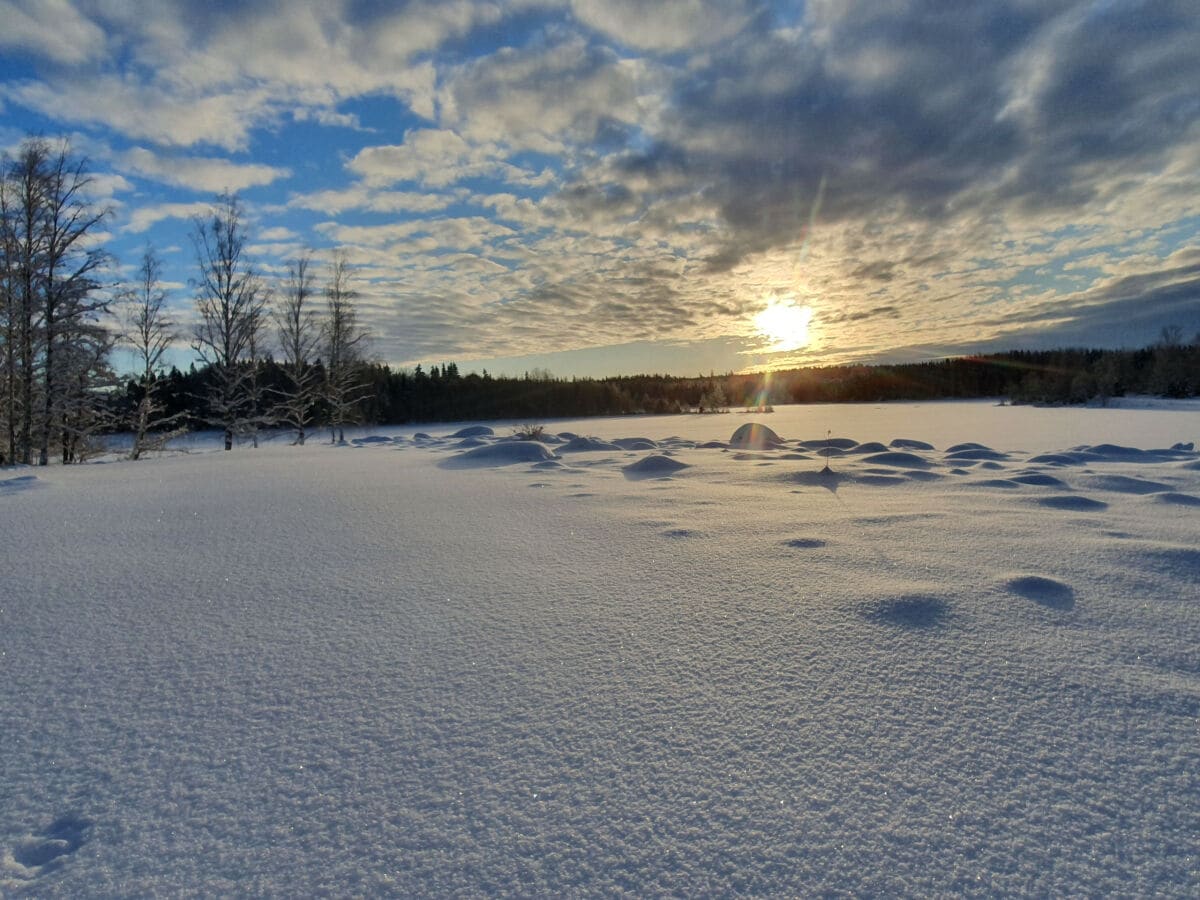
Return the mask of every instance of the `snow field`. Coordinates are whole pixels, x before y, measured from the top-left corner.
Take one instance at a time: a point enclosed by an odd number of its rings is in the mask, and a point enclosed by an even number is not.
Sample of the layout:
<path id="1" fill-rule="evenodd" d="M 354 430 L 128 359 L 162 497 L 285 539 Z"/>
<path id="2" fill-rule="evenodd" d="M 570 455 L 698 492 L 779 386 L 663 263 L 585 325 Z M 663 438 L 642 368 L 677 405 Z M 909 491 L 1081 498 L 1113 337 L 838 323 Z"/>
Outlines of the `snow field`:
<path id="1" fill-rule="evenodd" d="M 1152 444 L 1084 417 L 1070 427 L 1090 440 L 1046 444 L 1025 411 L 961 404 L 880 410 L 881 428 L 798 430 L 788 414 L 758 419 L 784 439 L 775 449 L 724 449 L 743 416 L 593 422 L 608 447 L 560 451 L 595 432 L 571 422 L 539 449 L 484 433 L 371 433 L 353 447 L 280 447 L 74 468 L 0 471 L 0 657 L 6 674 L 0 689 L 0 894 L 44 896 L 187 894 L 601 895 L 1022 893 L 1193 896 L 1200 887 L 1200 662 L 1199 453 L 1161 448 L 1197 437 L 1194 413 L 1125 411 Z M 958 440 L 964 411 L 977 440 Z M 870 425 L 870 410 L 851 409 L 853 424 Z"/>

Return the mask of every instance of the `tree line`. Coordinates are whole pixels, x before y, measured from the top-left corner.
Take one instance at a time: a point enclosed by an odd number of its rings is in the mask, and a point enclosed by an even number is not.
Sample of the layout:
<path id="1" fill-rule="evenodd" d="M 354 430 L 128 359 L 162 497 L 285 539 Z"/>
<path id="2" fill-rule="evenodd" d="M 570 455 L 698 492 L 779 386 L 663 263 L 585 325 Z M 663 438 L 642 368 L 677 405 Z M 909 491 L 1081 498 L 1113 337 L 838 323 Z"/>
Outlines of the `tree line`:
<path id="1" fill-rule="evenodd" d="M 53 454 L 70 464 L 103 446 L 102 435 L 128 431 L 134 459 L 187 429 L 219 429 L 226 451 L 240 438 L 256 444 L 262 431 L 286 432 L 300 445 L 321 427 L 339 441 L 348 425 L 484 419 L 535 419 L 642 413 L 718 412 L 733 408 L 768 410 L 773 404 L 1006 397 L 1016 402 L 1081 404 L 1137 392 L 1184 398 L 1200 394 L 1200 335 L 1186 342 L 1179 327 L 1166 327 L 1156 345 L 1138 350 L 1073 349 L 1022 351 L 894 366 L 826 366 L 776 372 L 682 377 L 655 375 L 562 379 L 540 369 L 514 378 L 461 372 L 454 362 L 400 370 L 368 359 L 366 331 L 359 321 L 348 262 L 339 252 L 323 270 L 310 251 L 288 262 L 286 276 L 269 283 L 246 256 L 249 234 L 238 196 L 221 194 L 207 213 L 192 222 L 194 323 L 185 331 L 173 318 L 157 252 L 147 246 L 132 278 L 114 287 L 99 280 L 111 261 L 98 239 L 109 212 L 90 200 L 87 168 L 67 146 L 31 137 L 2 162 L 0 174 L 0 463 L 47 464 Z M 198 360 L 185 372 L 164 366 L 169 348 L 186 340 Z M 137 365 L 128 378 L 118 378 L 110 358 L 118 342 L 133 353 Z"/>
<path id="2" fill-rule="evenodd" d="M 220 194 L 208 214 L 194 218 L 191 237 L 195 252 L 194 323 L 186 332 L 173 318 L 156 251 L 147 246 L 133 278 L 116 286 L 100 281 L 112 261 L 100 242 L 109 211 L 93 202 L 85 161 L 73 157 L 69 145 L 31 137 L 0 161 L 0 463 L 46 465 L 53 454 L 70 464 L 102 446 L 101 434 L 130 431 L 134 459 L 189 427 L 219 428 L 227 451 L 241 434 L 256 442 L 261 428 L 287 427 L 301 445 L 316 425 L 329 425 L 335 437 L 358 416 L 365 393 L 366 333 L 358 319 L 349 266 L 340 252 L 322 276 L 310 251 L 289 263 L 287 277 L 273 288 L 256 270 L 246 253 L 248 236 L 243 208 L 236 194 Z M 185 396 L 169 396 L 172 385 L 163 368 L 169 348 L 186 340 L 205 371 Z M 113 370 L 111 356 L 118 343 L 132 352 L 137 364 L 132 378 L 123 383 Z"/>
<path id="3" fill-rule="evenodd" d="M 1184 344 L 1171 328 L 1155 346 L 1134 351 L 1083 349 L 1020 351 L 893 366 L 831 366 L 752 374 L 731 374 L 688 377 L 645 375 L 602 378 L 556 378 L 542 370 L 511 377 L 472 372 L 463 375 L 455 362 L 404 369 L 367 361 L 358 369 L 358 398 L 351 408 L 349 421 L 379 424 L 508 419 L 528 421 L 608 415 L 724 412 L 733 409 L 768 411 L 776 404 L 907 401 L 946 399 L 1004 398 L 1016 403 L 1069 404 L 1100 403 L 1129 393 L 1181 397 L 1200 395 L 1200 339 Z M 160 397 L 166 411 L 194 428 L 206 427 L 207 416 L 192 398 L 209 396 L 214 373 L 208 366 L 193 366 L 183 372 L 176 368 L 160 378 Z M 258 362 L 258 378 L 269 394 L 287 393 L 293 380 L 288 361 L 268 358 Z M 305 414 L 312 421 L 326 421 L 331 417 L 319 393 Z M 128 409 L 135 407 L 141 388 L 137 380 L 130 380 L 119 400 Z M 317 358 L 310 371 L 317 384 L 325 381 L 323 359 Z M 274 425 L 294 430 L 295 423 L 278 422 Z"/>

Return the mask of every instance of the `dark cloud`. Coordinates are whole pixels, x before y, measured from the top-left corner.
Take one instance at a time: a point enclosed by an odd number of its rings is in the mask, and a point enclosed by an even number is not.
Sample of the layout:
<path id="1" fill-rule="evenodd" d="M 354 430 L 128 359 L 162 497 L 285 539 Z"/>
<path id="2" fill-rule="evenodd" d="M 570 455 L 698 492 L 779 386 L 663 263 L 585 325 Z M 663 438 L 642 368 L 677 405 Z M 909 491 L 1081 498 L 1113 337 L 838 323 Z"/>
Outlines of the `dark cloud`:
<path id="1" fill-rule="evenodd" d="M 860 322 L 880 318 L 900 318 L 901 310 L 893 305 L 883 305 L 864 310 L 845 312 L 836 312 L 823 317 L 824 322 L 830 324 L 840 324 L 850 322 Z"/>
<path id="2" fill-rule="evenodd" d="M 826 186 L 820 214 L 824 222 L 858 221 L 891 212 L 945 226 L 967 213 L 999 213 L 1003 202 L 1017 202 L 1021 208 L 1071 210 L 1093 199 L 1115 172 L 1146 172 L 1162 154 L 1188 138 L 1198 116 L 1196 86 L 1200 82 L 1199 17 L 1170 2 L 1090 4 L 971 3 L 949 8 L 943 3 L 876 4 L 841 4 L 838 16 L 799 33 L 759 32 L 728 43 L 704 67 L 681 74 L 660 142 L 649 151 L 621 161 L 622 171 L 648 179 L 673 179 L 682 171 L 716 203 L 729 230 L 723 245 L 708 258 L 712 269 L 727 269 L 749 254 L 791 243 L 810 217 L 822 180 Z"/>
<path id="3" fill-rule="evenodd" d="M 862 280 L 871 280 L 883 282 L 890 282 L 896 277 L 895 262 L 881 260 L 859 266 L 850 273 L 852 277 Z"/>

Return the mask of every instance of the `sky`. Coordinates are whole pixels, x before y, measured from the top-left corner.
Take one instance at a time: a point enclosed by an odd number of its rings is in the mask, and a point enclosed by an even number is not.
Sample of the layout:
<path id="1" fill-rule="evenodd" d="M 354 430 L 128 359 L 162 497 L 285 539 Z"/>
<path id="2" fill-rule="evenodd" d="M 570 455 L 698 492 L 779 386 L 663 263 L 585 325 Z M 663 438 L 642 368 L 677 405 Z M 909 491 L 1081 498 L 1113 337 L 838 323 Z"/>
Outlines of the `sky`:
<path id="1" fill-rule="evenodd" d="M 112 209 L 99 238 L 114 257 L 112 284 L 130 276 L 147 243 L 161 255 L 177 318 L 185 330 L 193 308 L 194 222 L 223 190 L 238 193 L 245 207 L 251 260 L 269 286 L 307 249 L 323 264 L 337 248 L 347 255 L 375 360 L 398 366 L 454 361 L 464 370 L 516 373 L 538 367 L 563 377 L 654 372 L 684 375 L 857 362 L 905 362 L 1009 349 L 1149 345 L 1169 324 L 1200 333 L 1200 10 L 1192 0 L 1173 2 L 979 2 L 675 0 L 604 0 L 236 2 L 232 0 L 0 0 L 0 146 L 13 151 L 28 134 L 64 139 L 89 164 L 95 201 Z"/>

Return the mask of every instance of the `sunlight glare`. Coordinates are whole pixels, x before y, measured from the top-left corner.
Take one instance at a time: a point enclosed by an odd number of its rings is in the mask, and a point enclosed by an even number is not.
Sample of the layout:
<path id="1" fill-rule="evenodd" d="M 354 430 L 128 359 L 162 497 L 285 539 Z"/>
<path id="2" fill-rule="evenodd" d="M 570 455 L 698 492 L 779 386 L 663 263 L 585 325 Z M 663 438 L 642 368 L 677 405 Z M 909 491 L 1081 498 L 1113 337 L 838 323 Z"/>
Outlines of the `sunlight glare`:
<path id="1" fill-rule="evenodd" d="M 783 298 L 775 297 L 770 299 L 766 307 L 754 317 L 753 322 L 760 334 L 773 343 L 767 352 L 783 352 L 797 350 L 807 345 L 809 338 L 809 325 L 813 316 L 813 310 L 807 306 L 797 306 L 793 298 Z"/>

